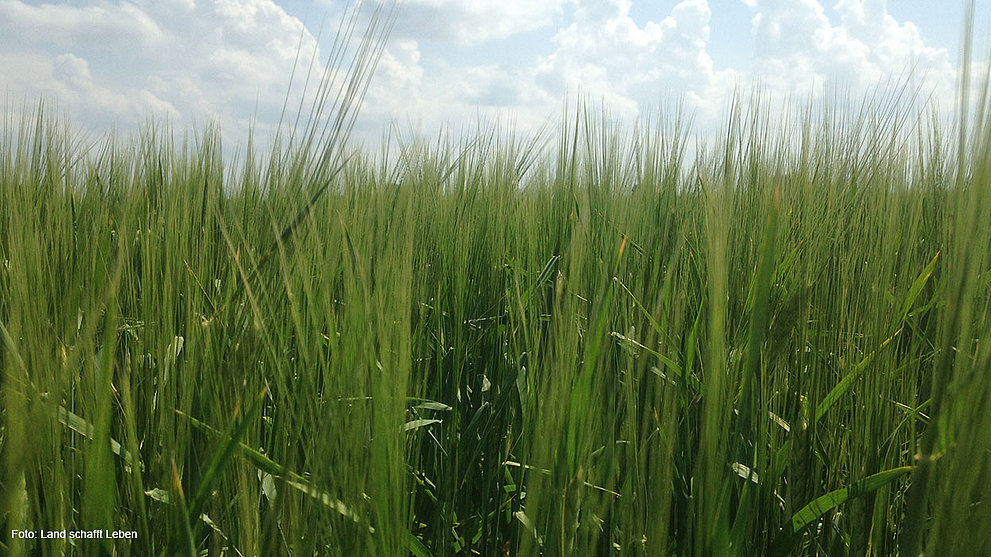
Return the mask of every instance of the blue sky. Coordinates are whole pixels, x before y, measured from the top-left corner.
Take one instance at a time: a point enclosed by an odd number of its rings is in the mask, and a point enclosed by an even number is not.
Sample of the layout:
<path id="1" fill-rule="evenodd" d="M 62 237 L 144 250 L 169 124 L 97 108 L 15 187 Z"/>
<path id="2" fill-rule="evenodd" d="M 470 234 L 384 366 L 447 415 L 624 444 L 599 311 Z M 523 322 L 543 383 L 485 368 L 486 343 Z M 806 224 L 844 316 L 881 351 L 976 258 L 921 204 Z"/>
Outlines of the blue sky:
<path id="1" fill-rule="evenodd" d="M 472 0 L 405 0 L 367 96 L 357 132 L 359 139 L 372 142 L 392 122 L 429 136 L 441 127 L 468 128 L 480 120 L 510 122 L 523 132 L 560 118 L 566 96 L 580 92 L 605 103 L 616 118 L 631 119 L 655 112 L 662 103 L 682 98 L 699 123 L 717 122 L 735 87 L 758 83 L 771 98 L 814 98 L 837 86 L 858 94 L 889 75 L 914 66 L 914 80 L 946 107 L 952 106 L 964 10 L 964 1 L 882 0 Z M 199 128 L 209 121 L 219 121 L 229 142 L 243 141 L 251 124 L 261 134 L 275 126 L 286 95 L 292 63 L 301 51 L 304 64 L 313 52 L 323 62 L 331 48 L 332 30 L 346 3 L 338 0 L 99 0 L 67 2 L 0 0 L 0 89 L 5 95 L 4 111 L 18 114 L 23 102 L 44 98 L 57 104 L 75 126 L 96 134 L 112 128 L 125 132 L 139 129 L 151 118 L 168 118 L 177 128 Z M 980 0 L 975 19 L 979 59 L 986 59 L 991 2 Z"/>

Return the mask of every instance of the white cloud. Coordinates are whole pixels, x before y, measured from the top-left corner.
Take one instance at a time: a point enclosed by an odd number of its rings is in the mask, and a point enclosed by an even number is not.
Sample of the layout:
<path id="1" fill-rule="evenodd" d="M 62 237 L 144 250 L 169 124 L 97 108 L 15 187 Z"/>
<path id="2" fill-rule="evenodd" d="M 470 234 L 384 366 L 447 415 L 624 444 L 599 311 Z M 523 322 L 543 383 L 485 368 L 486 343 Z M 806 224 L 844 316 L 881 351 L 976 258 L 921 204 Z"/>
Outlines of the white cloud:
<path id="1" fill-rule="evenodd" d="M 407 0 L 401 5 L 395 31 L 397 37 L 408 38 L 429 36 L 435 39 L 449 40 L 462 45 L 478 44 L 489 40 L 509 37 L 513 35 L 546 27 L 553 22 L 555 16 L 561 13 L 566 0 Z"/>
<path id="2" fill-rule="evenodd" d="M 525 133 L 540 125 L 551 107 L 558 108 L 556 100 L 549 99 L 535 86 L 531 68 L 513 68 L 496 64 L 468 66 L 453 65 L 444 60 L 434 60 L 429 67 L 425 66 L 419 43 L 413 40 L 395 39 L 387 45 L 363 105 L 358 130 L 362 140 L 373 141 L 380 136 L 385 124 L 396 123 L 403 132 L 428 133 L 450 126 L 455 133 L 471 132 L 476 124 L 486 125 L 494 121 L 513 122 L 518 130 Z"/>
<path id="3" fill-rule="evenodd" d="M 412 40 L 395 40 L 390 42 L 384 50 L 368 92 L 362 110 L 363 122 L 374 121 L 377 125 L 386 120 L 392 115 L 416 113 L 422 110 L 425 103 L 423 86 L 425 70 L 420 64 L 421 55 L 418 43 Z M 365 133 L 376 133 L 382 131 L 367 129 Z"/>
<path id="4" fill-rule="evenodd" d="M 717 70 L 708 51 L 711 12 L 707 0 L 683 0 L 674 7 L 668 16 L 659 21 L 648 21 L 640 27 L 630 15 L 631 3 L 627 0 L 612 0 L 605 2 L 591 0 L 580 2 L 575 13 L 575 21 L 556 35 L 557 51 L 542 59 L 537 70 L 538 80 L 550 94 L 560 95 L 565 89 L 576 91 L 579 87 L 594 98 L 602 98 L 622 115 L 635 115 L 642 111 L 651 111 L 666 93 L 684 92 L 690 107 L 713 111 L 724 102 L 740 74 L 732 70 Z"/>
<path id="5" fill-rule="evenodd" d="M 137 5 L 127 3 L 113 4 L 106 2 L 98 2 L 94 5 L 78 7 L 55 4 L 32 5 L 18 0 L 0 0 L 0 30 L 7 48 L 17 44 L 23 45 L 46 46 L 63 49 L 81 46 L 92 47 L 104 46 L 110 48 L 127 45 L 145 48 L 161 42 L 163 32 L 152 18 Z"/>
<path id="6" fill-rule="evenodd" d="M 708 52 L 710 10 L 706 0 L 682 0 L 662 19 L 638 25 L 631 16 L 629 0 L 586 0 L 569 3 L 573 10 L 570 24 L 559 29 L 549 43 L 550 50 L 529 66 L 504 63 L 457 65 L 442 57 L 425 59 L 416 40 L 392 40 L 388 46 L 365 106 L 365 119 L 373 119 L 375 114 L 394 118 L 403 125 L 410 120 L 423 132 L 447 124 L 472 126 L 480 116 L 484 121 L 511 121 L 521 133 L 531 132 L 549 120 L 555 123 L 569 94 L 573 100 L 578 93 L 596 102 L 604 101 L 613 115 L 629 121 L 644 112 L 653 112 L 665 98 L 684 92 L 690 108 L 714 115 L 722 108 L 742 74 L 732 70 L 717 70 Z M 424 31 L 418 36 L 426 40 L 435 39 Z"/>
<path id="7" fill-rule="evenodd" d="M 916 83 L 921 83 L 926 91 L 935 90 L 938 97 L 952 95 L 954 68 L 946 50 L 927 46 L 923 41 L 917 27 L 910 22 L 899 23 L 889 14 L 884 0 L 841 0 L 833 7 L 841 19 L 836 26 L 832 23 L 820 3 L 815 0 L 743 0 L 754 10 L 753 27 L 756 48 L 752 73 L 766 83 L 768 90 L 780 94 L 792 93 L 818 95 L 832 87 L 843 87 L 855 92 L 863 91 L 888 78 L 898 78 L 914 68 Z"/>
<path id="8" fill-rule="evenodd" d="M 680 95 L 702 129 L 719 123 L 735 88 L 758 84 L 770 100 L 823 98 L 835 90 L 847 90 L 856 98 L 887 78 L 903 78 L 914 64 L 913 85 L 921 85 L 924 93 L 934 90 L 942 105 L 951 105 L 955 71 L 946 50 L 926 45 L 914 23 L 896 21 L 888 12 L 884 0 L 840 0 L 833 9 L 838 21 L 833 22 L 818 0 L 740 0 L 752 9 L 753 58 L 750 67 L 718 68 L 710 52 L 710 3 L 706 0 L 681 0 L 666 16 L 647 21 L 633 19 L 630 0 L 572 0 L 550 3 L 544 15 L 562 23 L 533 62 L 465 63 L 449 51 L 423 50 L 425 44 L 442 45 L 486 41 L 512 32 L 477 31 L 479 25 L 463 23 L 496 6 L 493 2 L 465 3 L 448 0 L 409 0 L 399 23 L 407 29 L 391 42 L 369 96 L 365 114 L 406 121 L 411 118 L 423 128 L 433 129 L 445 123 L 472 122 L 479 117 L 511 119 L 525 132 L 559 115 L 566 95 L 581 94 L 606 104 L 613 115 L 627 120 L 657 109 L 662 101 Z M 500 15 L 507 17 L 527 9 L 522 3 L 499 3 Z M 547 14 L 563 8 L 562 17 Z M 500 17 L 488 15 L 496 23 Z"/>
<path id="9" fill-rule="evenodd" d="M 137 0 L 133 2 L 98 1 L 86 6 L 67 4 L 31 4 L 16 0 L 0 0 L 0 36 L 4 37 L 0 55 L 0 89 L 29 98 L 54 97 L 75 123 L 104 130 L 110 123 L 133 129 L 151 117 L 168 117 L 183 125 L 219 118 L 229 138 L 244 139 L 250 119 L 257 114 L 261 130 L 275 122 L 287 94 L 290 71 L 299 51 L 304 72 L 317 43 L 300 21 L 289 16 L 272 0 L 222 0 L 195 3 L 190 0 Z"/>
<path id="10" fill-rule="evenodd" d="M 707 0 L 681 0 L 668 12 L 646 21 L 632 17 L 631 0 L 405 0 L 364 104 L 360 126 L 365 139 L 375 141 L 388 121 L 413 122 L 427 133 L 444 124 L 470 127 L 479 119 L 513 121 L 521 131 L 532 130 L 561 113 L 565 96 L 580 93 L 609 105 L 612 114 L 627 119 L 655 110 L 661 101 L 681 94 L 700 125 L 717 121 L 736 85 L 758 82 L 773 96 L 820 94 L 834 86 L 845 85 L 856 95 L 889 74 L 915 63 L 917 81 L 935 90 L 942 103 L 951 105 L 955 71 L 947 51 L 927 45 L 915 24 L 894 20 L 883 0 L 838 0 L 829 15 L 818 0 L 739 0 L 752 9 L 753 58 L 750 67 L 718 67 L 710 52 L 712 8 Z M 55 97 L 76 123 L 102 130 L 113 124 L 139 128 L 149 116 L 167 116 L 183 126 L 220 118 L 227 138 L 243 142 L 251 117 L 257 114 L 256 130 L 264 132 L 275 124 L 286 97 L 289 74 L 299 53 L 297 79 L 301 82 L 318 44 L 316 38 L 274 0 L 93 0 L 87 3 L 42 4 L 20 0 L 0 0 L 0 90 L 30 99 L 40 96 Z M 324 4 L 340 9 L 341 0 L 323 0 Z M 500 58 L 501 48 L 516 50 Z"/>

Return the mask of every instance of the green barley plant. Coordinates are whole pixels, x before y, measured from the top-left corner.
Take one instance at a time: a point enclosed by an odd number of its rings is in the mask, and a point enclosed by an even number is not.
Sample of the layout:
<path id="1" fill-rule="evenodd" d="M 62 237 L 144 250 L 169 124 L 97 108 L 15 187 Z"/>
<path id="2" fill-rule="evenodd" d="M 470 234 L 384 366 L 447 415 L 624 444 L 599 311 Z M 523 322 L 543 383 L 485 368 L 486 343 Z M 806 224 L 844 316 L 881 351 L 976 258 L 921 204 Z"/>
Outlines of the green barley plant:
<path id="1" fill-rule="evenodd" d="M 629 131 L 590 103 L 571 105 L 559 129 L 526 141 L 506 130 L 486 127 L 467 139 L 403 139 L 396 154 L 350 151 L 346 138 L 392 16 L 382 10 L 361 39 L 357 16 L 344 26 L 339 44 L 360 46 L 327 72 L 313 107 L 264 154 L 250 147 L 228 160 L 215 128 L 178 143 L 169 129 L 151 126 L 138 138 L 82 141 L 45 105 L 5 128 L 0 157 L 0 549 L 4 555 L 919 555 L 991 555 L 991 218 L 991 129 L 987 86 L 950 135 L 935 111 L 905 87 L 866 100 L 859 112 L 838 112 L 839 101 L 778 112 L 759 94 L 732 102 L 718 142 L 695 141 L 685 112 L 669 111 Z M 30 538 L 20 532 L 134 531 L 131 539 Z"/>

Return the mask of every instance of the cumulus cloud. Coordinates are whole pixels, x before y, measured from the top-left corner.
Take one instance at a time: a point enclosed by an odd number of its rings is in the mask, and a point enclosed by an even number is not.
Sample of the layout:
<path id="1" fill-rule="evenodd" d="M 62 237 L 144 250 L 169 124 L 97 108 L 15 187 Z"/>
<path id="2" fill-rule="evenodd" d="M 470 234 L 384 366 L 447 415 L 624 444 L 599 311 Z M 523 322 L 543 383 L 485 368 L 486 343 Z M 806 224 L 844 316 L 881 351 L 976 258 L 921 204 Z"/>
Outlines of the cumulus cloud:
<path id="1" fill-rule="evenodd" d="M 886 78 L 903 79 L 909 70 L 917 72 L 916 83 L 942 97 L 952 96 L 954 69 L 947 50 L 929 46 L 924 43 L 917 27 L 910 22 L 900 23 L 889 14 L 884 0 L 841 0 L 833 7 L 839 18 L 837 25 L 831 22 L 822 5 L 815 0 L 744 0 L 754 10 L 753 29 L 755 44 L 753 74 L 765 80 L 769 90 L 781 93 L 820 94 L 826 89 L 834 86 L 862 92 Z"/>
<path id="2" fill-rule="evenodd" d="M 706 0 L 682 0 L 662 19 L 638 25 L 630 15 L 631 4 L 628 0 L 584 1 L 578 3 L 573 24 L 559 31 L 555 38 L 557 51 L 541 59 L 537 71 L 538 80 L 548 92 L 559 95 L 565 89 L 575 91 L 579 87 L 590 96 L 601 98 L 621 115 L 634 115 L 654 109 L 664 96 L 675 93 L 684 94 L 690 108 L 713 112 L 725 102 L 741 74 L 731 69 L 717 70 L 709 51 L 711 10 Z"/>
<path id="3" fill-rule="evenodd" d="M 750 8 L 754 52 L 747 67 L 724 67 L 715 60 L 710 26 L 714 4 L 704 0 L 679 0 L 668 12 L 634 17 L 631 0 L 405 0 L 364 103 L 360 125 L 364 138 L 374 142 L 389 121 L 412 122 L 428 133 L 444 124 L 470 126 L 480 119 L 512 121 L 525 132 L 559 116 L 565 96 L 580 93 L 608 105 L 613 114 L 628 119 L 654 110 L 662 100 L 682 95 L 699 123 L 717 122 L 736 86 L 761 82 L 765 91 L 779 95 L 817 96 L 839 85 L 856 94 L 892 73 L 914 66 L 916 82 L 951 104 L 955 71 L 948 52 L 925 43 L 916 25 L 893 18 L 884 0 L 837 0 L 828 12 L 818 0 L 739 0 Z M 219 118 L 232 139 L 243 140 L 251 118 L 257 114 L 256 131 L 274 124 L 285 100 L 290 70 L 296 62 L 302 74 L 319 51 L 316 37 L 275 0 L 93 0 L 83 5 L 0 0 L 0 88 L 29 98 L 41 95 L 56 97 L 78 122 L 105 129 L 108 122 L 141 125 L 147 116 L 167 115 L 185 126 Z M 323 5 L 334 9 L 328 28 L 341 11 L 342 0 L 322 0 Z M 512 54 L 499 55 L 518 43 Z"/>
<path id="4" fill-rule="evenodd" d="M 271 0 L 219 0 L 197 3 L 190 0 L 138 0 L 131 2 L 98 1 L 85 6 L 70 4 L 35 4 L 17 0 L 0 0 L 0 36 L 4 37 L 0 57 L 0 87 L 28 98 L 52 97 L 80 124 L 105 129 L 109 123 L 126 128 L 139 126 L 149 117 L 168 117 L 182 124 L 219 119 L 232 136 L 243 138 L 252 117 L 258 115 L 261 125 L 276 119 L 286 97 L 291 69 L 298 56 L 304 69 L 317 49 L 316 41 L 299 20 L 292 17 Z"/>
<path id="5" fill-rule="evenodd" d="M 475 45 L 494 39 L 499 39 L 546 27 L 554 21 L 554 17 L 562 13 L 566 0 L 471 0 L 406 0 L 401 7 L 401 17 L 396 24 L 395 33 L 402 38 L 415 38 L 427 36 L 437 39 L 449 40 L 461 45 Z"/>
<path id="6" fill-rule="evenodd" d="M 947 50 L 926 44 L 914 23 L 897 21 L 888 11 L 884 0 L 839 0 L 829 13 L 818 0 L 740 0 L 751 8 L 752 62 L 746 67 L 719 67 L 713 58 L 710 25 L 713 9 L 707 0 L 680 0 L 670 11 L 651 18 L 633 18 L 631 0 L 568 0 L 543 3 L 491 2 L 464 3 L 453 0 L 408 0 L 398 25 L 404 30 L 389 45 L 380 73 L 372 87 L 370 112 L 402 119 L 412 117 L 429 130 L 443 123 L 469 121 L 481 115 L 496 118 L 508 116 L 522 129 L 533 129 L 561 112 L 565 96 L 579 93 L 606 104 L 614 115 L 627 119 L 655 110 L 662 100 L 680 95 L 700 126 L 718 123 L 736 88 L 758 84 L 771 99 L 822 99 L 836 91 L 848 91 L 855 98 L 885 80 L 902 85 L 911 71 L 911 86 L 919 86 L 924 95 L 933 92 L 943 105 L 952 105 L 955 69 Z M 483 43 L 525 30 L 525 12 L 533 9 L 533 25 L 556 24 L 546 30 L 550 38 L 531 61 L 465 62 L 442 45 Z"/>
<path id="7" fill-rule="evenodd" d="M 627 0 L 570 0 L 566 24 L 558 29 L 530 64 L 506 62 L 475 64 L 456 63 L 445 57 L 425 56 L 419 40 L 437 42 L 437 37 L 424 32 L 415 39 L 394 39 L 388 46 L 366 103 L 365 116 L 377 114 L 405 123 L 411 122 L 423 132 L 447 124 L 472 126 L 477 120 L 510 122 L 519 130 L 528 133 L 557 118 L 564 106 L 565 97 L 580 94 L 608 106 L 611 113 L 626 120 L 656 109 L 662 100 L 683 93 L 690 107 L 715 115 L 725 103 L 742 74 L 731 69 L 717 70 L 708 52 L 710 9 L 706 0 L 681 0 L 666 16 L 639 24 L 630 15 L 631 3 Z M 444 4 L 446 0 L 418 0 L 424 4 Z M 514 11 L 510 2 L 507 13 Z"/>
<path id="8" fill-rule="evenodd" d="M 138 6 L 130 3 L 113 4 L 98 2 L 93 5 L 76 7 L 56 4 L 33 5 L 19 0 L 1 0 L 0 5 L 0 29 L 9 47 L 14 44 L 55 47 L 63 49 L 76 47 L 103 48 L 109 49 L 124 44 L 142 47 L 149 47 L 161 42 L 164 37 L 162 30 L 150 16 Z"/>
<path id="9" fill-rule="evenodd" d="M 429 101 L 424 95 L 424 80 L 425 70 L 420 63 L 421 55 L 418 43 L 412 40 L 393 40 L 385 48 L 366 96 L 362 111 L 363 134 L 369 136 L 381 132 L 381 126 L 392 116 L 402 117 L 421 112 Z"/>
<path id="10" fill-rule="evenodd" d="M 477 124 L 486 125 L 495 121 L 512 122 L 521 132 L 531 131 L 541 124 L 558 101 L 547 98 L 534 84 L 533 68 L 519 68 L 500 64 L 456 65 L 444 60 L 425 61 L 418 41 L 396 39 L 387 44 L 365 99 L 359 123 L 358 135 L 361 140 L 374 141 L 388 124 L 398 124 L 402 132 L 433 133 L 443 127 L 456 133 L 471 132 Z"/>

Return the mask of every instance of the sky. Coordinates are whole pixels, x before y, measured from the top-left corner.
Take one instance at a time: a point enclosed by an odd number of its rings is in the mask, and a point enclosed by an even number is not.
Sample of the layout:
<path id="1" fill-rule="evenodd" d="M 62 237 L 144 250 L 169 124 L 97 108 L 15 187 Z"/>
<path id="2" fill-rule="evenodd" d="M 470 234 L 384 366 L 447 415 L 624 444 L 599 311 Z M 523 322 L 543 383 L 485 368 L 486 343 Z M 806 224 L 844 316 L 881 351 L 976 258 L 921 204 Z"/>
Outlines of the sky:
<path id="1" fill-rule="evenodd" d="M 493 122 L 526 132 L 559 122 L 568 100 L 579 95 L 605 105 L 613 118 L 629 121 L 663 112 L 680 101 L 701 127 L 719 122 L 735 89 L 757 86 L 770 98 L 820 98 L 839 88 L 855 97 L 890 78 L 909 79 L 948 110 L 953 105 L 964 18 L 964 0 L 650 0 L 404 0 L 362 105 L 355 139 L 373 145 L 390 127 L 429 137 L 442 129 L 465 130 Z M 0 0 L 0 92 L 3 112 L 16 117 L 41 98 L 67 116 L 73 127 L 88 133 L 132 133 L 152 120 L 169 122 L 177 129 L 200 130 L 209 123 L 219 123 L 226 144 L 245 142 L 250 129 L 262 137 L 278 126 L 287 97 L 295 107 L 311 60 L 324 65 L 333 49 L 334 31 L 348 4 L 341 0 L 111 0 L 72 1 Z M 976 63 L 985 60 L 991 28 L 991 0 L 977 0 L 975 17 Z M 367 0 L 366 10 L 382 0 Z"/>

